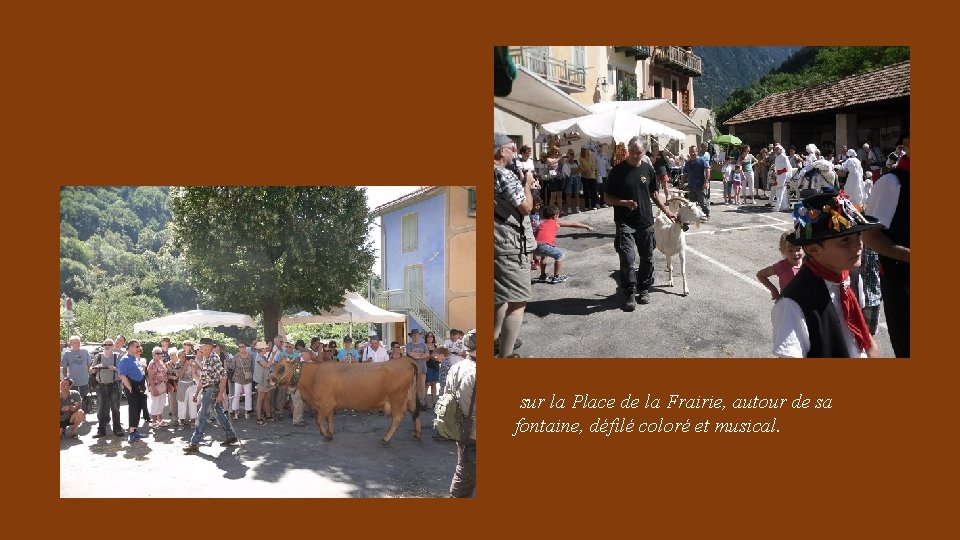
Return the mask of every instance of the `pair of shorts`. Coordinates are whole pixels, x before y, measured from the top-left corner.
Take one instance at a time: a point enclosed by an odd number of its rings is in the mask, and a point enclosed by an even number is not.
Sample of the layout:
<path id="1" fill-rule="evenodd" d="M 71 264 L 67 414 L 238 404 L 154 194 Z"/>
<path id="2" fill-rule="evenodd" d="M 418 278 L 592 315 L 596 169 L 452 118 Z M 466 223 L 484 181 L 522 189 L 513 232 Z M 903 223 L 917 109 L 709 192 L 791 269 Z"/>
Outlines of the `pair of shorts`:
<path id="1" fill-rule="evenodd" d="M 572 175 L 565 178 L 563 190 L 564 194 L 578 194 L 582 191 L 582 186 L 581 177 L 578 175 Z"/>
<path id="2" fill-rule="evenodd" d="M 551 192 L 558 193 L 563 191 L 564 183 L 564 178 L 558 175 L 552 178 L 549 184 L 549 188 Z"/>
<path id="3" fill-rule="evenodd" d="M 439 382 L 439 369 L 428 368 L 426 374 L 426 382 Z"/>
<path id="4" fill-rule="evenodd" d="M 547 244 L 539 243 L 533 254 L 560 260 L 564 256 L 563 252 L 556 247 Z"/>
<path id="5" fill-rule="evenodd" d="M 511 255 L 494 256 L 494 301 L 495 305 L 511 302 L 526 302 L 530 300 L 532 295 L 532 289 L 530 277 L 530 256 L 526 254 L 515 254 Z"/>
<path id="6" fill-rule="evenodd" d="M 71 422 L 69 418 L 65 419 L 67 420 L 60 420 L 60 429 L 63 429 L 71 425 Z"/>

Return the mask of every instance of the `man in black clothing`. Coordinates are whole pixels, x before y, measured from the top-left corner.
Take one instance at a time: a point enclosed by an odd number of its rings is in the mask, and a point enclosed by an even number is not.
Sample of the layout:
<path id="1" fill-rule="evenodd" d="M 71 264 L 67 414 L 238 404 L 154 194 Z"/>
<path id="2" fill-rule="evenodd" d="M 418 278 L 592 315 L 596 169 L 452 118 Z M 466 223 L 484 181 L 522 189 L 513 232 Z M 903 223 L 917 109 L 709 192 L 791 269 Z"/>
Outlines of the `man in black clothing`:
<path id="1" fill-rule="evenodd" d="M 674 222 L 677 218 L 660 200 L 655 173 L 651 165 L 642 160 L 645 149 L 638 136 L 629 141 L 627 158 L 612 169 L 609 174 L 604 199 L 607 204 L 614 206 L 614 216 L 616 229 L 615 246 L 620 262 L 620 286 L 626 297 L 623 309 L 632 312 L 636 307 L 636 303 L 647 304 L 649 300 L 648 290 L 653 283 L 653 269 L 652 260 L 655 243 L 651 202 Z M 638 273 L 640 281 L 638 288 Z"/>

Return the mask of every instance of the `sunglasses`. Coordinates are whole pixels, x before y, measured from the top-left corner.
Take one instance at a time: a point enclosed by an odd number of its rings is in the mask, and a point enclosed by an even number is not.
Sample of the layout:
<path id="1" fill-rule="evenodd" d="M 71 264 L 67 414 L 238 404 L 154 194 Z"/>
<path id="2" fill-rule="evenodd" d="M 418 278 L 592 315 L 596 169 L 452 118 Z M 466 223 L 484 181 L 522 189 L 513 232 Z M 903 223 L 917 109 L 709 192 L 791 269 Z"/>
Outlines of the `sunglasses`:
<path id="1" fill-rule="evenodd" d="M 104 344 L 101 346 L 106 347 L 112 347 L 115 345 L 111 344 Z"/>

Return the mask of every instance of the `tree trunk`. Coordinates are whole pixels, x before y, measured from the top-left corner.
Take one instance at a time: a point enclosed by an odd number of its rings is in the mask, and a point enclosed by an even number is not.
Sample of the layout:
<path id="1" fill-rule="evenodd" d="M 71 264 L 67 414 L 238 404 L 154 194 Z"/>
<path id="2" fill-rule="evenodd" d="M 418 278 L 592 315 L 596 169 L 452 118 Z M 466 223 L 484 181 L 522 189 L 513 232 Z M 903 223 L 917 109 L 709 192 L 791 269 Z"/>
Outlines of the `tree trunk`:
<path id="1" fill-rule="evenodd" d="M 282 307 L 276 299 L 271 298 L 269 299 L 264 299 L 262 306 L 264 329 L 264 335 L 268 345 L 277 336 L 279 323 L 282 313 Z"/>

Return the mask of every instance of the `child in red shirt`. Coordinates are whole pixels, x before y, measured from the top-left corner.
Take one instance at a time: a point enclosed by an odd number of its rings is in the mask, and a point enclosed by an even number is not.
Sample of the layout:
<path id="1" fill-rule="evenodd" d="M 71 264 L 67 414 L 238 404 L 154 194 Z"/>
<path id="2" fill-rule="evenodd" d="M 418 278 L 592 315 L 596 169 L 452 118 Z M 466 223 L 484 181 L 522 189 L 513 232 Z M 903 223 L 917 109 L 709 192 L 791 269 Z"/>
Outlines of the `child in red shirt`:
<path id="1" fill-rule="evenodd" d="M 543 258 L 549 257 L 554 259 L 554 275 L 548 279 L 546 272 L 546 265 L 542 260 L 540 264 L 541 274 L 538 281 L 554 284 L 563 283 L 569 277 L 560 274 L 563 252 L 556 247 L 556 237 L 559 227 L 571 227 L 594 231 L 592 227 L 581 223 L 559 222 L 557 218 L 558 210 L 556 206 L 548 206 L 543 208 L 540 224 L 535 234 L 537 245 L 534 255 Z"/>

